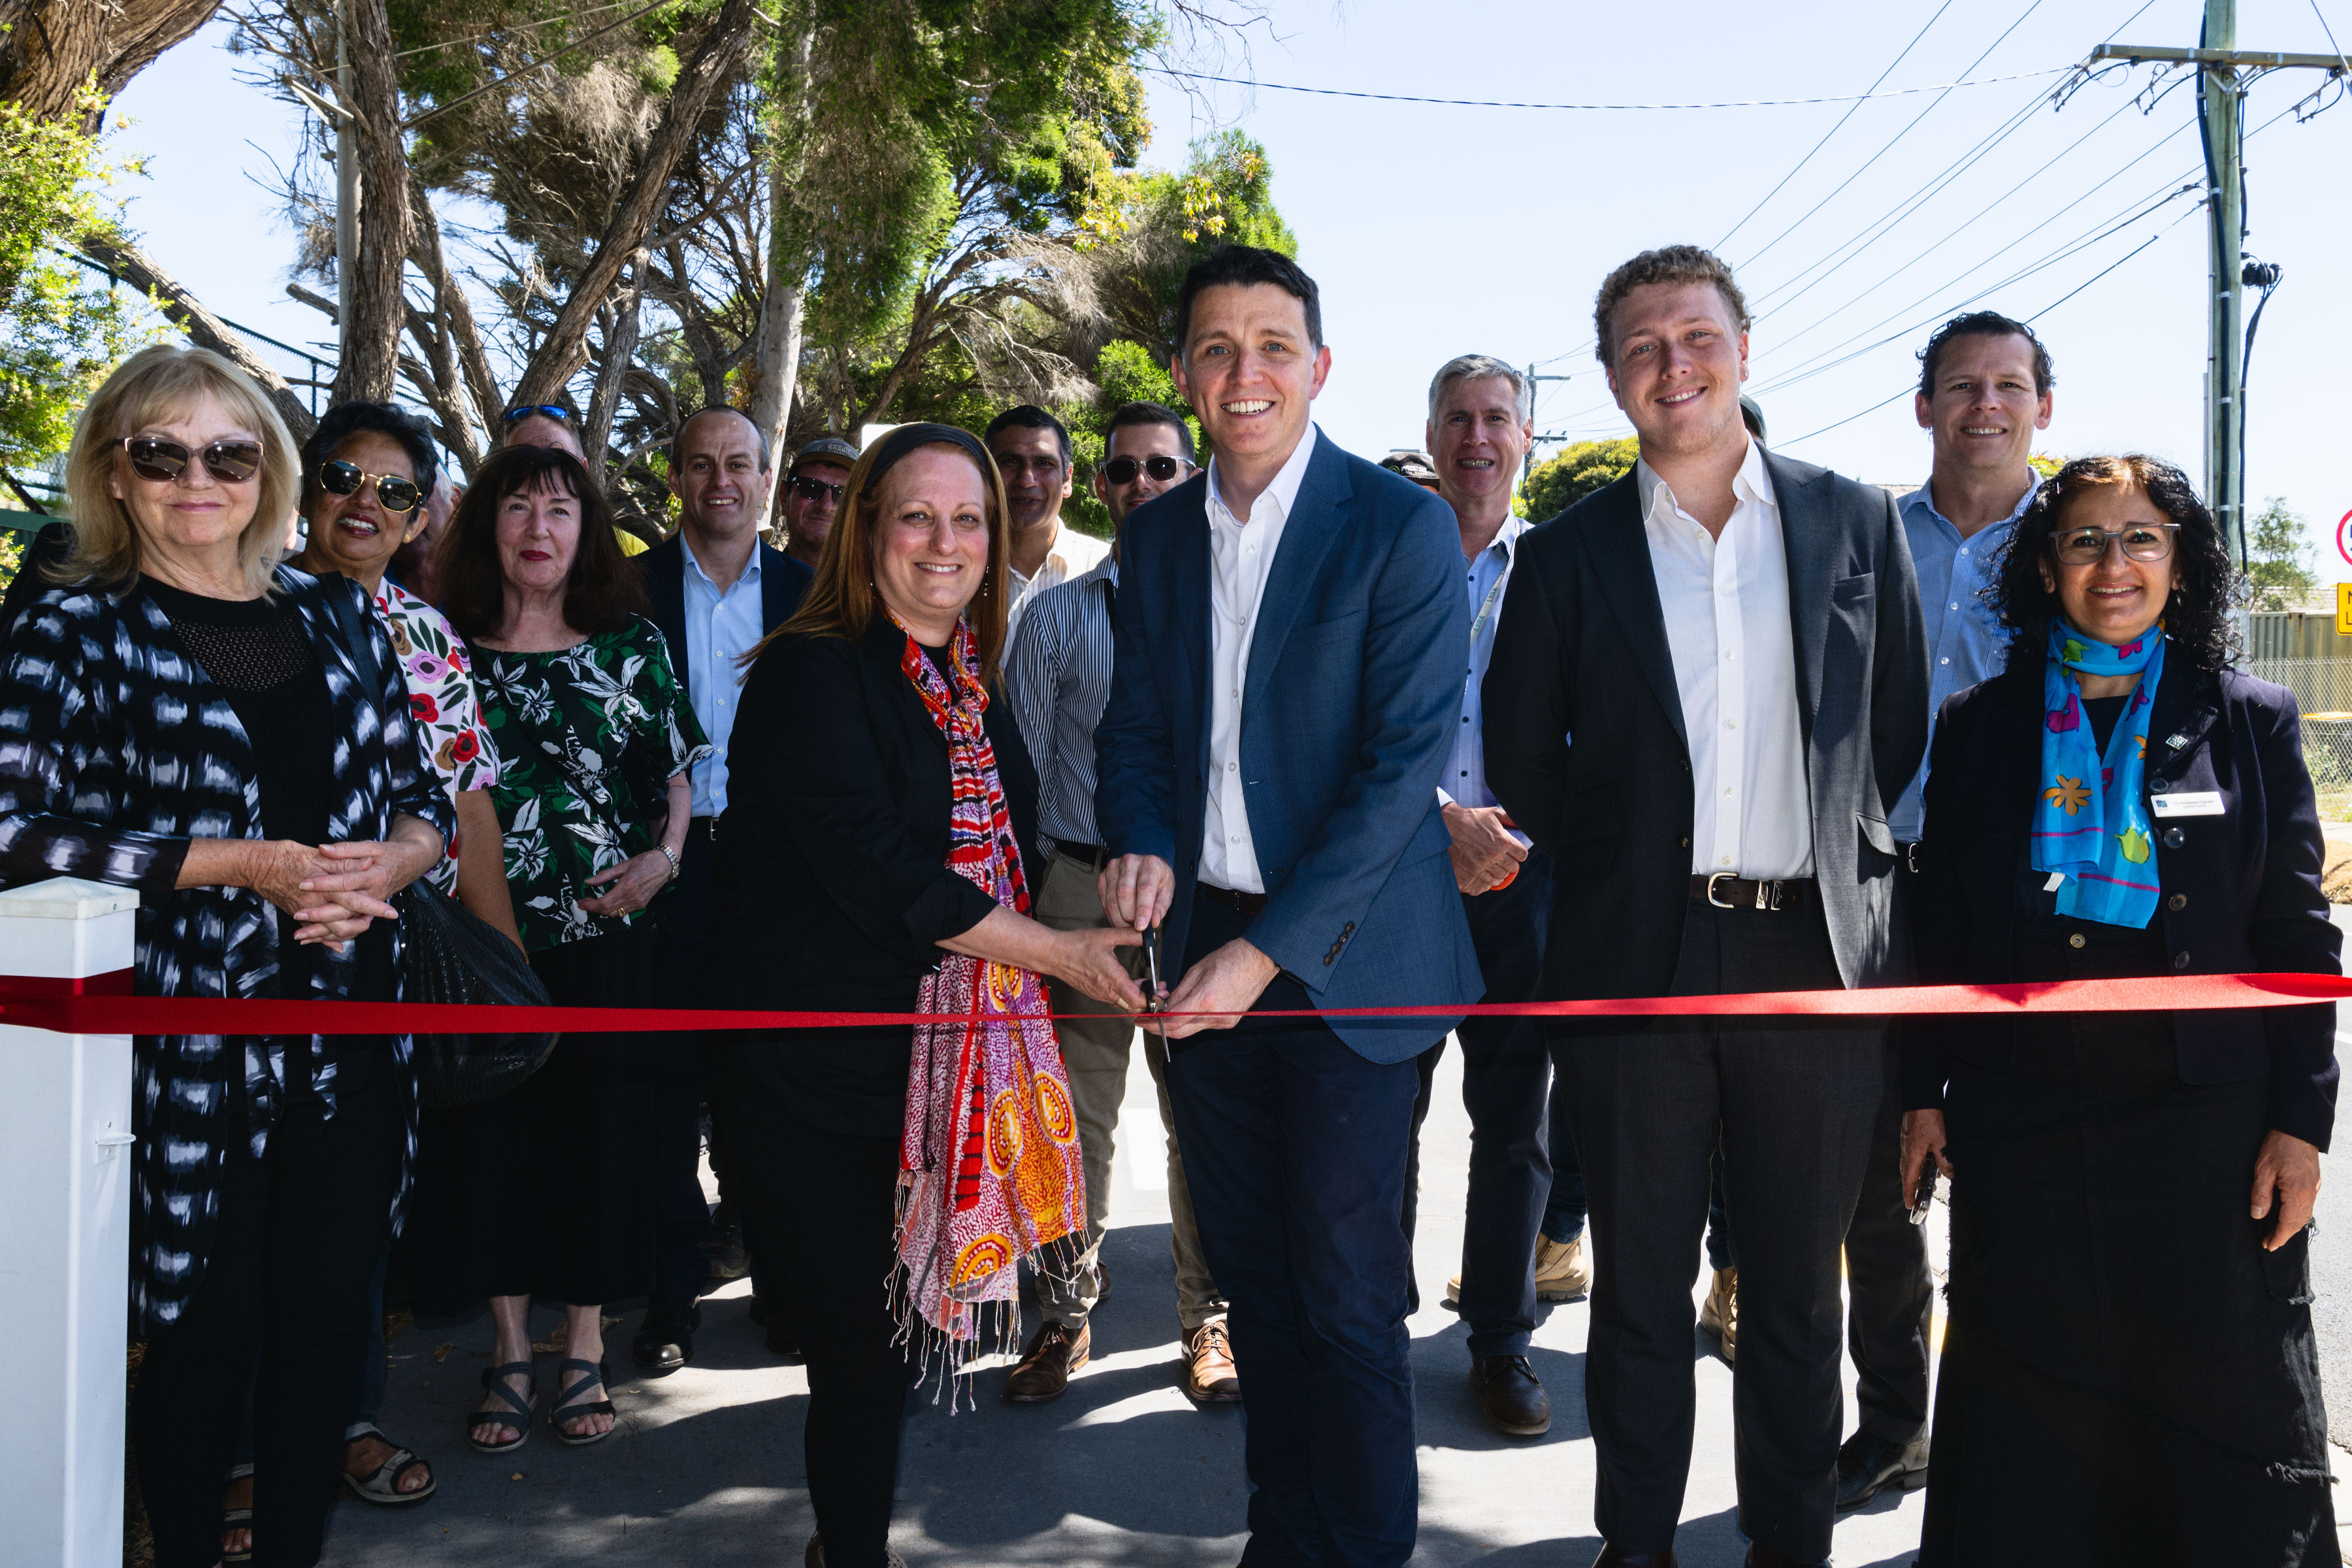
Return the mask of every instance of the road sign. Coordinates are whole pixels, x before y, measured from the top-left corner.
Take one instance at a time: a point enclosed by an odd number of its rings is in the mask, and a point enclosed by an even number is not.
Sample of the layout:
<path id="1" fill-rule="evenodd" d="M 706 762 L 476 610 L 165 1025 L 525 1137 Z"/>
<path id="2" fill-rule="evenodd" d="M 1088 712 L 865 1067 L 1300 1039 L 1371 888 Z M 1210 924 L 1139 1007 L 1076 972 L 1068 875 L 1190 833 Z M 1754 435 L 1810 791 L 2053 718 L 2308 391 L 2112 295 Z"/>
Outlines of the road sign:
<path id="1" fill-rule="evenodd" d="M 2352 583 L 2339 583 L 2336 587 L 2336 631 L 2338 636 L 2352 637 Z"/>
<path id="2" fill-rule="evenodd" d="M 2352 563 L 2352 511 L 2347 511 L 2339 521 L 2336 531 L 2336 541 L 2340 553 L 2348 563 Z"/>

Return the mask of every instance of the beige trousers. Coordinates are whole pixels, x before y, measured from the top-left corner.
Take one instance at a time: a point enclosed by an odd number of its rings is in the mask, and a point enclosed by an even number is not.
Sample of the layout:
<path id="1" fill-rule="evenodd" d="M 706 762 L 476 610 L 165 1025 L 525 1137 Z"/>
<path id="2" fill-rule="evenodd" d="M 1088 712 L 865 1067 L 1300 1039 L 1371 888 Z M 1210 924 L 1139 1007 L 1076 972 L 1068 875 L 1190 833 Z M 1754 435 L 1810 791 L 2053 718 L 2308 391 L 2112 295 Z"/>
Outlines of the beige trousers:
<path id="1" fill-rule="evenodd" d="M 1039 1277 L 1040 1302 L 1044 1316 L 1075 1329 L 1086 1322 L 1102 1287 L 1098 1262 L 1112 1177 L 1116 1130 L 1128 1077 L 1129 1053 L 1139 1034 L 1131 1020 L 1072 987 L 1056 984 L 1051 989 L 1055 1011 L 1087 1015 L 1056 1021 L 1056 1028 L 1078 1127 L 1087 1194 L 1087 1244 L 1080 1265 L 1065 1284 Z M 1180 1323 L 1186 1333 L 1225 1318 L 1227 1308 L 1205 1265 L 1174 1130 L 1158 1041 L 1147 1038 L 1144 1048 L 1166 1136 L 1167 1177 Z M 1032 910 L 1037 920 L 1058 931 L 1108 926 L 1096 889 L 1094 864 L 1056 852 L 1052 855 Z M 1140 948 L 1127 950 L 1129 971 L 1140 981 L 1147 970 Z"/>

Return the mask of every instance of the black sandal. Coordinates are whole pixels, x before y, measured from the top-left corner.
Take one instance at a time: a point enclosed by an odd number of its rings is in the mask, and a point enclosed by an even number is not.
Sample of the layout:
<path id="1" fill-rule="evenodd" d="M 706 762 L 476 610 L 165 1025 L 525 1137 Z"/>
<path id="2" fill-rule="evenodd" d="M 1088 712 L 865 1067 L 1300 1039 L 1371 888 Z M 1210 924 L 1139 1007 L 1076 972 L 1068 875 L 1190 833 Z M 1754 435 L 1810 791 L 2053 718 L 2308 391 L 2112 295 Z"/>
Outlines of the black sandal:
<path id="1" fill-rule="evenodd" d="M 592 1403 L 572 1403 L 573 1396 L 591 1384 L 600 1384 L 609 1389 L 609 1367 L 606 1362 L 593 1363 L 568 1358 L 558 1363 L 559 1394 L 550 1410 L 549 1422 L 557 1437 L 568 1446 L 585 1447 L 601 1441 L 611 1435 L 612 1428 L 592 1434 L 575 1435 L 565 1428 L 562 1423 L 585 1415 L 614 1415 L 614 1406 L 608 1398 Z M 564 1374 L 576 1369 L 585 1375 L 565 1387 L 562 1384 Z"/>
<path id="2" fill-rule="evenodd" d="M 496 1410 L 477 1409 L 467 1412 L 465 1422 L 466 1440 L 476 1451 L 489 1455 L 504 1454 L 521 1447 L 528 1439 L 537 1392 L 534 1363 L 525 1361 L 485 1369 L 480 1375 L 484 1388 L 503 1399 L 516 1413 L 512 1416 Z M 473 1436 L 476 1428 L 485 1426 L 503 1426 L 514 1427 L 520 1435 L 509 1443 L 485 1443 Z M 530 1379 L 528 1396 L 518 1396 L 503 1379 L 517 1373 Z"/>

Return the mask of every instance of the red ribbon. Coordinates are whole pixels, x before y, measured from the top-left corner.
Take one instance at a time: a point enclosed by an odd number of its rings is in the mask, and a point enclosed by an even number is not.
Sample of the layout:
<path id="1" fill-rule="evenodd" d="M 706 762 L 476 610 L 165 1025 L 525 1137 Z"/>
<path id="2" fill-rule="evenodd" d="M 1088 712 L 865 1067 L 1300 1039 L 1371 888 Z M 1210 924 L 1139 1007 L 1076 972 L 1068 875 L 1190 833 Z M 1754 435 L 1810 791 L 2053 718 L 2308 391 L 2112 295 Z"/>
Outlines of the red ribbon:
<path id="1" fill-rule="evenodd" d="M 904 1012 L 771 1011 L 546 1007 L 131 996 L 121 993 L 129 972 L 81 981 L 0 977 L 0 1023 L 76 1034 L 375 1035 L 414 1033 L 548 1033 L 730 1032 L 956 1022 L 962 1016 Z M 1806 1016 L 1870 1018 L 1913 1016 L 2052 1014 L 2266 1008 L 2328 1003 L 2352 996 L 2352 976 L 2312 973 L 2239 973 L 1986 985 L 1956 985 L 1514 1003 L 1261 1011 L 1256 1016 L 1387 1017 L 1652 1017 Z"/>

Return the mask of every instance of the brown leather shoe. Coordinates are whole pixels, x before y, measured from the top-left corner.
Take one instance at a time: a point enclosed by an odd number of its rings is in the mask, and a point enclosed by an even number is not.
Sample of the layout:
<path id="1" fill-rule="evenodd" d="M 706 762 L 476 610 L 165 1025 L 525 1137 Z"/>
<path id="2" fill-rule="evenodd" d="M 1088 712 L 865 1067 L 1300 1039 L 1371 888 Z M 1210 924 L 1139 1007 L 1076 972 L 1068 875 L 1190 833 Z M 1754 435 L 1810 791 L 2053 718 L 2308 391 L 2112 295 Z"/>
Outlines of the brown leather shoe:
<path id="1" fill-rule="evenodd" d="M 1184 1393 L 1196 1403 L 1234 1403 L 1241 1400 L 1241 1390 L 1225 1323 L 1219 1320 L 1184 1336 L 1185 1377 Z"/>
<path id="2" fill-rule="evenodd" d="M 1081 1325 L 1074 1338 L 1066 1325 L 1049 1320 L 1038 1329 L 1009 1378 L 1003 1396 L 1010 1403 L 1046 1403 L 1064 1394 L 1070 1376 L 1087 1365 L 1090 1356 L 1090 1326 Z"/>
<path id="3" fill-rule="evenodd" d="M 1612 1545 L 1605 1545 L 1591 1568 L 1678 1568 L 1675 1554 L 1670 1550 L 1658 1552 L 1625 1552 Z"/>
<path id="4" fill-rule="evenodd" d="M 1524 1355 L 1501 1355 L 1481 1358 L 1473 1364 L 1473 1384 L 1481 1392 L 1484 1414 L 1490 1424 L 1508 1436 L 1538 1436 L 1548 1432 L 1551 1421 L 1548 1397 Z"/>
<path id="5" fill-rule="evenodd" d="M 1817 1562 L 1792 1558 L 1759 1545 L 1750 1543 L 1745 1560 L 1746 1568 L 1832 1568 L 1829 1561 L 1825 1559 Z"/>

